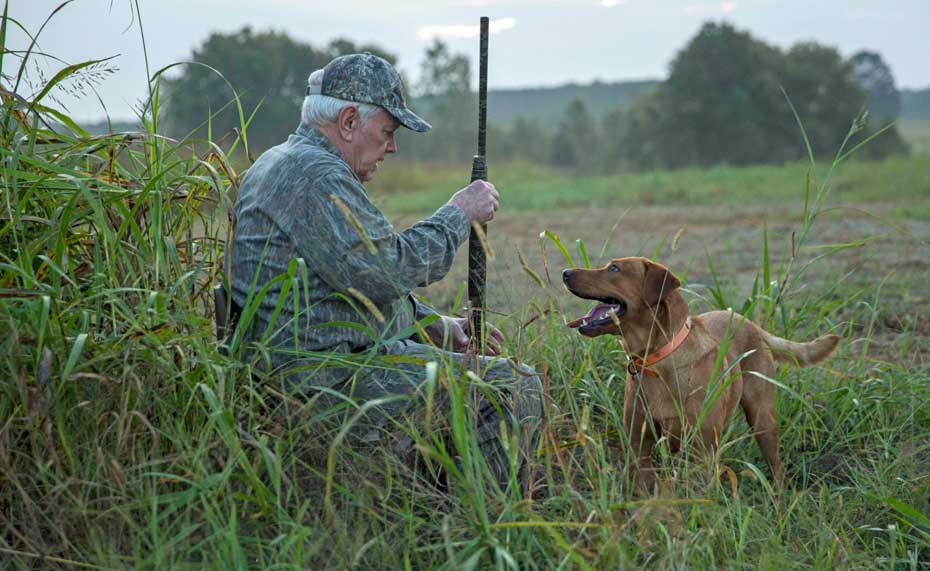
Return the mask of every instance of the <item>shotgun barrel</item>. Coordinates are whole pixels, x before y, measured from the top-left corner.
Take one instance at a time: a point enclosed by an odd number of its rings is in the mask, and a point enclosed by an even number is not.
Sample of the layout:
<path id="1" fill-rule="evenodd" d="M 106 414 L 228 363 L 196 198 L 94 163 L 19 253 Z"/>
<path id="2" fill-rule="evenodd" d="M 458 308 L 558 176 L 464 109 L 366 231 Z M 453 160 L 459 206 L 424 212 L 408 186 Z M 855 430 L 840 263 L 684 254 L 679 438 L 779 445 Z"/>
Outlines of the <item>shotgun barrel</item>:
<path id="1" fill-rule="evenodd" d="M 484 242 L 487 238 L 487 224 L 482 224 L 480 234 L 472 227 L 469 238 L 468 281 L 469 312 L 471 320 L 471 329 L 479 354 L 483 354 L 486 346 L 485 311 L 486 307 L 486 254 Z M 480 22 L 478 115 L 478 152 L 473 158 L 471 181 L 487 180 L 486 141 L 487 121 L 487 81 L 489 17 L 481 17 Z"/>

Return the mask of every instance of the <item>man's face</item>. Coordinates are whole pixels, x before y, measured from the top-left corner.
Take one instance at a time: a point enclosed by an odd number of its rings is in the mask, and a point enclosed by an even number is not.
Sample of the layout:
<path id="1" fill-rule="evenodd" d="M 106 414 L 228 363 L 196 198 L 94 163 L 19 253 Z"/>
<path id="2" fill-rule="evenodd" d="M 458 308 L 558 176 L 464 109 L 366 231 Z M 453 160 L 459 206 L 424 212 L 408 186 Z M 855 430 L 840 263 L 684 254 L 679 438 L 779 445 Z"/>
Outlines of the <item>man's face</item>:
<path id="1" fill-rule="evenodd" d="M 351 156 L 350 165 L 363 183 L 373 179 L 380 162 L 384 160 L 386 154 L 396 153 L 395 132 L 400 125 L 398 121 L 383 109 L 379 109 L 373 116 L 359 126 L 357 133 L 351 143 Z"/>

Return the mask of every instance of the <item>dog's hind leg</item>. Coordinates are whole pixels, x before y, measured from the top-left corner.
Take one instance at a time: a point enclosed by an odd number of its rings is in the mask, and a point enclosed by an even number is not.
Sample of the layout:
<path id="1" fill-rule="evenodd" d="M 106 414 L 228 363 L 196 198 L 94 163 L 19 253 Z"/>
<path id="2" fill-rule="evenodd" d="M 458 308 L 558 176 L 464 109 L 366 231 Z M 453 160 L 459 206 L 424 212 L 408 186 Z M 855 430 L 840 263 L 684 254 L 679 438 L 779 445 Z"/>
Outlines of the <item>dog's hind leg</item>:
<path id="1" fill-rule="evenodd" d="M 782 487 L 784 476 L 784 467 L 779 457 L 779 436 L 774 407 L 766 405 L 758 406 L 753 405 L 743 406 L 747 420 L 753 431 L 754 436 L 772 473 L 776 487 Z"/>
<path id="2" fill-rule="evenodd" d="M 775 374 L 775 366 L 771 352 L 766 349 L 762 349 L 747 356 L 741 364 L 743 369 L 742 377 L 743 383 L 740 403 L 748 423 L 770 469 L 776 486 L 779 487 L 783 484 L 784 468 L 779 456 L 779 436 L 775 410 L 777 393 L 776 386 L 768 379 L 773 379 Z"/>

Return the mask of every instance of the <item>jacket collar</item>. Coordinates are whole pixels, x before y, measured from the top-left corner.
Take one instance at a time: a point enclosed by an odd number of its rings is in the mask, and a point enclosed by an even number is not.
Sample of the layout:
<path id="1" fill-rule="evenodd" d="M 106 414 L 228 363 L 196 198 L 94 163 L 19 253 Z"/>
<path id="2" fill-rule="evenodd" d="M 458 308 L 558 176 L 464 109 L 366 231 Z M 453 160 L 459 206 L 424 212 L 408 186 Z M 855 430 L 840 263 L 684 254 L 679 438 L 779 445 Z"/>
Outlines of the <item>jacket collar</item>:
<path id="1" fill-rule="evenodd" d="M 338 158 L 345 163 L 352 175 L 358 181 L 358 177 L 348 164 L 344 157 L 330 140 L 319 130 L 301 123 L 295 132 L 295 135 L 304 139 L 312 145 L 320 148 Z"/>
<path id="2" fill-rule="evenodd" d="M 339 152 L 329 139 L 319 130 L 301 123 L 296 130 L 296 135 L 297 135 L 306 139 L 315 146 L 318 146 L 331 153 L 342 158 L 341 154 Z"/>

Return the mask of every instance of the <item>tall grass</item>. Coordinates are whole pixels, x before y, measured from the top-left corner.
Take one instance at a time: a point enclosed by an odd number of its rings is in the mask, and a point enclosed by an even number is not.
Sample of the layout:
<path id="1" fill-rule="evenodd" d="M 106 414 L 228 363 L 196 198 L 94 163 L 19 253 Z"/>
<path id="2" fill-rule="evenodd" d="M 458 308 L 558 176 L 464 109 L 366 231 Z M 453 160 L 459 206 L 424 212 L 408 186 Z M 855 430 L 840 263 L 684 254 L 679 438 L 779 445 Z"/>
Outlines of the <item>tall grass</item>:
<path id="1" fill-rule="evenodd" d="M 888 284 L 876 279 L 861 288 L 836 279 L 779 295 L 778 261 L 792 259 L 762 235 L 757 284 L 745 301 L 779 333 L 839 332 L 846 339 L 827 369 L 780 371 L 779 423 L 789 482 L 782 494 L 774 494 L 744 421 L 731 422 L 713 466 L 721 478 L 710 478 L 699 460 L 671 454 L 666 443 L 658 445 L 660 495 L 638 499 L 624 473 L 630 452 L 622 436 L 622 352 L 612 339 L 585 340 L 565 333 L 560 304 L 534 294 L 501 321 L 508 353 L 536 366 L 544 377 L 549 420 L 533 463 L 530 487 L 503 492 L 489 481 L 468 422 L 464 387 L 481 383 L 438 364 L 423 368 L 427 391 L 449 399 L 451 440 L 403 426 L 434 470 L 442 466 L 449 478 L 444 491 L 385 447 L 357 445 L 348 432 L 363 409 L 351 402 L 337 419 L 318 402 L 290 396 L 259 364 L 222 354 L 214 337 L 209 289 L 219 278 L 227 229 L 222 217 L 239 180 L 229 152 L 246 141 L 234 135 L 224 148 L 210 141 L 173 141 L 159 134 L 160 92 L 156 73 L 141 132 L 90 137 L 66 115 L 43 104 L 48 93 L 82 66 L 65 66 L 38 93 L 23 95 L 5 77 L 19 78 L 29 55 L 4 52 L 2 61 L 0 282 L 0 568 L 278 569 L 397 568 L 407 569 L 804 568 L 918 569 L 930 563 L 930 390 L 930 376 L 918 325 L 906 325 L 893 348 L 900 353 L 877 352 Z M 708 267 L 718 286 L 690 284 L 697 305 L 741 305 L 723 275 Z M 572 254 L 552 233 L 543 239 L 556 245 L 555 260 Z M 926 283 L 898 284 L 917 296 L 926 295 Z M 240 108 L 240 135 L 247 133 L 250 111 Z M 5 7 L 0 43 L 14 24 Z M 592 263 L 581 241 L 577 259 Z"/>

